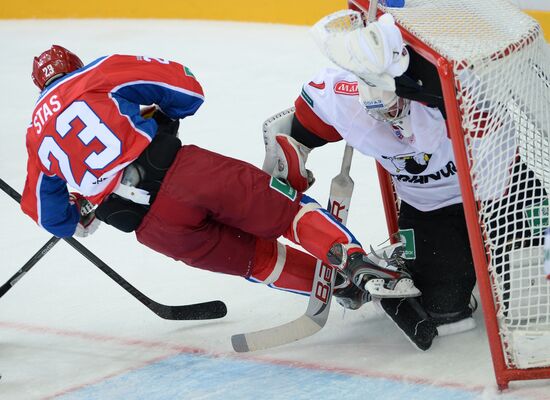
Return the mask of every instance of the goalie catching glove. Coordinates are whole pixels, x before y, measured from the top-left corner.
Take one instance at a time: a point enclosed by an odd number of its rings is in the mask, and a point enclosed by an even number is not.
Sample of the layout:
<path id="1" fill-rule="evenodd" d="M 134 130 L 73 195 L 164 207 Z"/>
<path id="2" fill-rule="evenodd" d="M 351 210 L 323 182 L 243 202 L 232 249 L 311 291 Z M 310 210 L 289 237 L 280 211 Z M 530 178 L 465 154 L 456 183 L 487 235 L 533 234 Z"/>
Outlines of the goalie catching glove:
<path id="1" fill-rule="evenodd" d="M 354 74 L 362 81 L 372 87 L 376 87 L 382 90 L 395 91 L 395 83 L 394 78 L 403 74 L 407 69 L 409 62 L 409 55 L 404 43 L 402 35 L 391 14 L 383 14 L 379 19 L 364 26 L 360 12 L 349 10 L 342 10 L 331 14 L 318 21 L 312 28 L 313 37 L 323 54 L 338 66 Z"/>
<path id="2" fill-rule="evenodd" d="M 397 97 L 396 92 L 395 78 L 403 75 L 409 66 L 410 56 L 403 40 L 402 35 L 391 14 L 383 14 L 379 19 L 364 26 L 360 13 L 352 10 L 343 10 L 328 15 L 315 24 L 312 30 L 313 36 L 322 52 L 333 62 L 340 67 L 352 73 L 357 77 L 359 97 L 361 102 L 371 116 L 376 119 L 388 122 L 398 121 L 408 115 L 410 101 Z"/>
<path id="3" fill-rule="evenodd" d="M 100 223 L 100 221 L 96 218 L 93 204 L 80 194 L 75 192 L 69 193 L 69 200 L 70 204 L 77 206 L 80 215 L 80 219 L 76 227 L 75 231 L 74 236 L 81 237 L 85 237 L 90 235 L 94 233 L 97 229 Z"/>
<path id="4" fill-rule="evenodd" d="M 338 243 L 333 246 L 329 252 L 328 257 L 329 262 L 345 274 L 354 284 L 370 293 L 373 298 L 395 298 L 416 297 L 421 295 L 420 289 L 416 288 L 410 275 L 404 266 L 403 259 L 401 258 L 402 246 L 400 243 L 393 245 L 389 247 L 389 256 L 385 254 L 379 255 L 373 251 L 368 256 L 355 250 L 348 245 L 343 245 Z"/>

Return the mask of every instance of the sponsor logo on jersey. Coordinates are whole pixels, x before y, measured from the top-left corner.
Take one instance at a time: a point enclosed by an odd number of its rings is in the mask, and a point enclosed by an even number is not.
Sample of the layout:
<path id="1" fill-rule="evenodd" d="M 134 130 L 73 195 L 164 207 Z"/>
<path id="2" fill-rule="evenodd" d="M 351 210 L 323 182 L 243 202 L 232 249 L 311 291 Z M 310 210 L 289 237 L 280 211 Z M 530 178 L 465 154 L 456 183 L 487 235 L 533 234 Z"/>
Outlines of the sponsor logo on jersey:
<path id="1" fill-rule="evenodd" d="M 420 152 L 422 153 L 415 153 L 401 154 L 393 156 L 386 156 L 382 155 L 382 158 L 391 162 L 395 168 L 396 172 L 398 173 L 404 170 L 405 171 L 410 174 L 418 174 L 424 172 L 427 168 L 432 155 L 426 153 Z"/>
<path id="2" fill-rule="evenodd" d="M 456 167 L 453 161 L 449 161 L 445 167 L 433 174 L 421 175 L 407 175 L 391 174 L 395 179 L 401 182 L 416 184 L 426 184 L 431 182 L 449 178 L 456 175 L 457 171 Z"/>
<path id="3" fill-rule="evenodd" d="M 394 126 L 392 126 L 394 135 L 400 140 L 403 140 L 404 138 L 404 137 L 400 129 L 399 129 Z"/>
<path id="4" fill-rule="evenodd" d="M 357 82 L 351 82 L 343 80 L 335 83 L 334 88 L 334 92 L 337 94 L 352 96 L 358 95 L 358 86 Z"/>
<path id="5" fill-rule="evenodd" d="M 311 86 L 315 88 L 320 90 L 324 90 L 326 85 L 324 81 L 320 83 L 316 83 L 312 81 L 310 81 L 309 84 L 309 86 Z"/>
<path id="6" fill-rule="evenodd" d="M 92 182 L 93 185 L 96 185 L 101 183 L 105 181 L 111 177 L 101 177 L 96 180 L 97 181 Z"/>

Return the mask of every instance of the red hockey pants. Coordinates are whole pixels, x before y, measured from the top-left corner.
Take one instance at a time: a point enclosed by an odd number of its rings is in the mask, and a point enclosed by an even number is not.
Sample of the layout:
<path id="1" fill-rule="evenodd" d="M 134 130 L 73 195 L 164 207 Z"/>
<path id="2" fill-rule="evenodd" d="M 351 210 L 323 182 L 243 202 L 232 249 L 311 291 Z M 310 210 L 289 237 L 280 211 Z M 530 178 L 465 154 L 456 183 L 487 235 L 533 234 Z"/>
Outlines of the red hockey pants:
<path id="1" fill-rule="evenodd" d="M 164 180 L 156 199 L 136 232 L 138 241 L 154 250 L 198 268 L 229 274 L 249 277 L 254 256 L 257 237 L 264 239 L 276 239 L 288 230 L 300 205 L 301 194 L 285 192 L 269 175 L 248 163 L 221 155 L 192 145 L 182 147 Z"/>

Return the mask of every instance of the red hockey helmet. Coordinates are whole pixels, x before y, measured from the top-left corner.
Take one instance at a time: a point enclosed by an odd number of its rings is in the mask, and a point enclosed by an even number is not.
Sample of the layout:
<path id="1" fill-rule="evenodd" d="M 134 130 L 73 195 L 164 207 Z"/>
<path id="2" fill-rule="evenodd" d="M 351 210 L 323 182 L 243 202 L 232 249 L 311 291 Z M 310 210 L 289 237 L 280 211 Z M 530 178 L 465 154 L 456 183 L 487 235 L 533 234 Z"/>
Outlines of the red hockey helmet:
<path id="1" fill-rule="evenodd" d="M 69 73 L 83 66 L 83 64 L 79 57 L 62 46 L 54 45 L 49 49 L 45 51 L 39 56 L 34 58 L 33 65 L 33 70 L 31 75 L 34 83 L 41 90 L 54 78 L 64 74 Z"/>

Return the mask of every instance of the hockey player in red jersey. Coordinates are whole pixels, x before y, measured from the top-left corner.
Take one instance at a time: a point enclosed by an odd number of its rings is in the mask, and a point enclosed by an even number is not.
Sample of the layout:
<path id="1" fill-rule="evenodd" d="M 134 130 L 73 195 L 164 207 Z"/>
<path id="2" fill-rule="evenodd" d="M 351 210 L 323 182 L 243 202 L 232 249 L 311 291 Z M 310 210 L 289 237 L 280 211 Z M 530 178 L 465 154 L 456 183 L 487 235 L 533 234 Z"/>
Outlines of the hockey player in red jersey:
<path id="1" fill-rule="evenodd" d="M 364 251 L 354 236 L 315 201 L 250 164 L 190 145 L 182 146 L 177 134 L 178 120 L 194 114 L 205 99 L 202 87 L 187 67 L 169 60 L 125 55 L 110 55 L 84 66 L 78 57 L 63 47 L 55 45 L 34 59 L 32 78 L 42 91 L 27 132 L 28 174 L 21 204 L 23 211 L 48 231 L 59 237 L 92 234 L 100 220 L 126 232 L 135 232 L 138 241 L 154 250 L 198 268 L 240 276 L 278 288 L 305 294 L 310 292 L 317 258 L 340 269 L 343 273 L 334 295 L 344 298 L 349 308 L 359 308 L 369 297 L 362 284 L 372 278 L 379 278 L 388 283 L 386 289 L 405 296 L 413 296 L 419 293 L 406 272 L 400 266 L 385 268 L 366 258 Z M 309 254 L 276 241 L 282 235 L 307 250 Z M 67 184 L 75 191 L 70 194 Z"/>
<path id="2" fill-rule="evenodd" d="M 436 336 L 475 328 L 470 301 L 475 282 L 475 276 L 465 221 L 460 190 L 451 142 L 447 135 L 441 91 L 435 68 L 405 46 L 400 31 L 389 14 L 377 21 L 342 34 L 327 35 L 327 26 L 338 26 L 337 18 L 351 17 L 351 21 L 362 21 L 350 11 L 332 14 L 321 21 L 312 29 L 325 54 L 341 68 L 325 68 L 303 85 L 302 92 L 295 102 L 295 111 L 287 114 L 287 120 L 273 123 L 287 128 L 283 131 L 270 129 L 265 136 L 266 148 L 265 171 L 289 181 L 293 187 L 306 191 L 313 181 L 313 175 L 305 166 L 308 153 L 314 148 L 343 139 L 361 153 L 375 158 L 390 174 L 400 203 L 399 228 L 417 254 L 408 254 L 407 264 L 422 294 L 421 302 L 386 300 L 381 302 L 386 311 L 420 349 L 427 350 Z"/>

